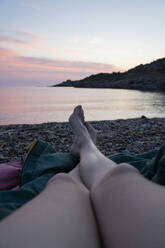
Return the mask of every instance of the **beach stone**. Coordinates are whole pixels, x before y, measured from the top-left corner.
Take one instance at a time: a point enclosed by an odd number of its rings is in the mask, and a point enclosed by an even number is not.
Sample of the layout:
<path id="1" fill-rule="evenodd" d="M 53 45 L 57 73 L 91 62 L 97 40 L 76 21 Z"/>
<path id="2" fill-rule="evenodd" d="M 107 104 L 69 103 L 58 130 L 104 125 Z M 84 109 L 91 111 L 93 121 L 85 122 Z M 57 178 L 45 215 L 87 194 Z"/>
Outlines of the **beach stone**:
<path id="1" fill-rule="evenodd" d="M 3 160 L 4 159 L 4 155 L 2 154 L 0 154 L 0 160 Z"/>
<path id="2" fill-rule="evenodd" d="M 149 151 L 153 149 L 157 149 L 164 143 L 165 139 L 165 118 L 153 118 L 151 119 L 142 117 L 140 118 L 128 119 L 124 120 L 100 121 L 96 121 L 90 122 L 93 126 L 98 132 L 97 145 L 101 152 L 106 155 L 110 155 L 126 150 L 136 153 L 141 153 Z M 0 126 L 0 162 L 5 162 L 14 160 L 19 159 L 26 154 L 29 146 L 35 137 L 48 142 L 53 145 L 57 152 L 69 152 L 72 143 L 74 139 L 74 135 L 70 126 L 68 122 L 60 123 L 55 122 L 51 123 L 48 123 L 29 125 L 28 124 Z"/>

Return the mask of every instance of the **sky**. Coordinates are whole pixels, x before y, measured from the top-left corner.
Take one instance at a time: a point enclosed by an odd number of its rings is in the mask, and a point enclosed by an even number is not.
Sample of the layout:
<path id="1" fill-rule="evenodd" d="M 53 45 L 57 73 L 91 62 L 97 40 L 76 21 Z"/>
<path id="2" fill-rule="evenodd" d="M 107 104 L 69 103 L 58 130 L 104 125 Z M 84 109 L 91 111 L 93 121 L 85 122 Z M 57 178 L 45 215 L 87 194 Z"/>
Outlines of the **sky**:
<path id="1" fill-rule="evenodd" d="M 154 60 L 165 57 L 165 34 L 164 30 L 165 24 L 165 0 L 76 0 L 0 0 L 0 85 L 7 85 L 11 86 L 18 85 L 36 85 L 38 86 L 56 84 L 68 79 L 77 80 L 93 74 L 102 72 L 125 71 L 138 65 L 152 62 Z"/>

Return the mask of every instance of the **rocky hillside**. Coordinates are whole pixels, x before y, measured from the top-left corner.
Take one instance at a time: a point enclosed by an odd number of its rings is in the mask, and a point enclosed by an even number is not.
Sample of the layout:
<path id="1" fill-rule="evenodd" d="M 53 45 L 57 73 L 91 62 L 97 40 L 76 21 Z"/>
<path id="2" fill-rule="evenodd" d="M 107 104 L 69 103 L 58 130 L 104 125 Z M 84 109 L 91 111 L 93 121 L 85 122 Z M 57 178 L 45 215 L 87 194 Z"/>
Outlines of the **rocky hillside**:
<path id="1" fill-rule="evenodd" d="M 92 75 L 83 79 L 74 81 L 68 80 L 56 85 L 53 86 L 56 87 L 70 87 L 93 88 L 112 88 L 129 89 L 133 89 L 145 91 L 165 91 L 165 58 L 163 58 L 155 61 L 151 63 L 143 65 L 143 64 L 140 65 L 134 68 L 122 73 L 118 72 L 108 73 L 101 73 L 94 75 Z"/>

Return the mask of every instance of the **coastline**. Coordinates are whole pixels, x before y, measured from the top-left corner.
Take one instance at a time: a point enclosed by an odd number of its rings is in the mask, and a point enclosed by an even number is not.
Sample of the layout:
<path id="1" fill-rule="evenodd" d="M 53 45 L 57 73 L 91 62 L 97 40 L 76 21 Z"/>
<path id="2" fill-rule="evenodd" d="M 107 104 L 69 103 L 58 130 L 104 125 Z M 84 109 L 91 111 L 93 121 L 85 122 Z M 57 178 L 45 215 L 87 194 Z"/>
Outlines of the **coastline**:
<path id="1" fill-rule="evenodd" d="M 90 122 L 95 128 L 98 132 L 97 146 L 101 151 L 105 155 L 115 154 L 124 150 L 140 154 L 141 153 L 147 152 L 153 149 L 158 149 L 165 141 L 165 118 L 148 118 L 144 117 L 139 118 L 127 119 L 112 120 L 100 121 L 92 121 Z M 68 122 L 51 122 L 53 123 L 32 124 L 4 125 L 0 125 L 0 163 L 21 159 L 21 157 L 25 155 L 31 142 L 36 138 L 38 138 L 50 143 L 51 143 L 57 152 L 62 152 L 67 153 L 73 141 L 74 137 L 73 133 L 70 126 Z"/>

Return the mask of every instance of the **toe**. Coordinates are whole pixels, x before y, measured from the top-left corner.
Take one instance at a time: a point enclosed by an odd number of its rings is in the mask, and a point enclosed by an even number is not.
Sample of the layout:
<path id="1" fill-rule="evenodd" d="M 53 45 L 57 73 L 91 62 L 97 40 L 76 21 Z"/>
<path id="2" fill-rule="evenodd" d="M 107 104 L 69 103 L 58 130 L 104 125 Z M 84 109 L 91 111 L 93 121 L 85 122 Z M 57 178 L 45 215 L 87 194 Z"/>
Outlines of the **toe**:
<path id="1" fill-rule="evenodd" d="M 80 105 L 76 106 L 74 109 L 74 113 L 78 115 L 79 115 L 82 108 L 82 106 Z"/>

